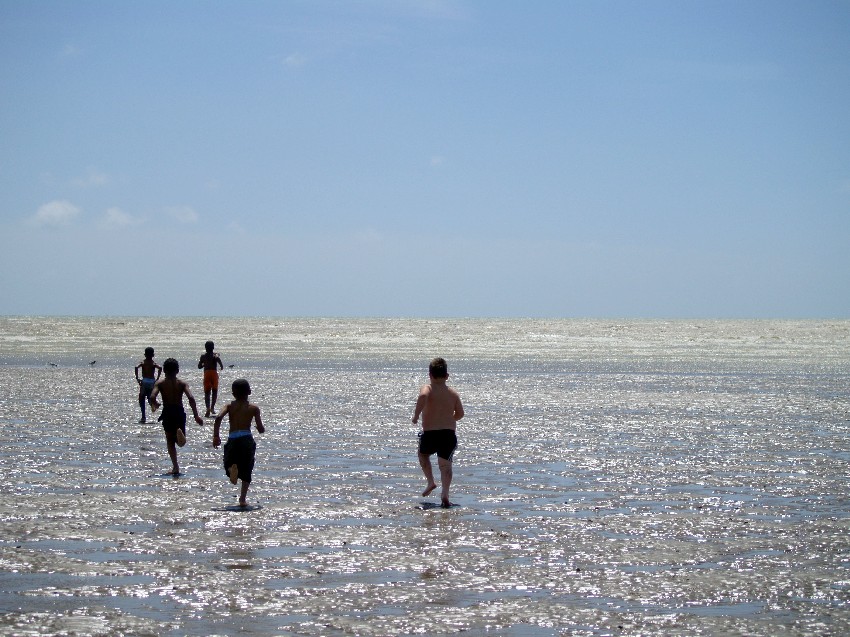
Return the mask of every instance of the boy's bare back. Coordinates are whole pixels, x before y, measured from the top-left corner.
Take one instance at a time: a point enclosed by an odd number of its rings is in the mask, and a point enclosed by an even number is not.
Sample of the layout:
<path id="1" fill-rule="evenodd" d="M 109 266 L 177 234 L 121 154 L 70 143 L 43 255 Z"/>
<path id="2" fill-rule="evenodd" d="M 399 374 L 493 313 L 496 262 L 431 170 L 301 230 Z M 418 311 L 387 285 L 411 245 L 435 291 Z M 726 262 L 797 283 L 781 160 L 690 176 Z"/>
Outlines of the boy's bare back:
<path id="1" fill-rule="evenodd" d="M 215 370 L 219 368 L 223 370 L 223 364 L 218 353 L 213 353 L 205 352 L 200 357 L 198 367 L 207 370 Z"/>
<path id="2" fill-rule="evenodd" d="M 183 394 L 186 393 L 189 397 L 191 394 L 186 383 L 178 378 L 167 376 L 156 383 L 155 388 L 161 396 L 165 405 L 178 404 L 182 404 Z"/>
<path id="3" fill-rule="evenodd" d="M 256 420 L 257 429 L 260 433 L 264 433 L 264 427 L 261 420 L 260 409 L 246 400 L 236 400 L 229 403 L 220 414 L 222 417 L 225 413 L 229 416 L 230 431 L 250 430 L 252 420 Z"/>
<path id="4" fill-rule="evenodd" d="M 432 379 L 430 384 L 422 386 L 417 402 L 413 422 L 417 422 L 420 412 L 422 416 L 422 426 L 424 431 L 443 429 L 456 429 L 456 422 L 462 418 L 464 414 L 462 403 L 458 393 L 446 384 L 445 379 Z"/>
<path id="5" fill-rule="evenodd" d="M 154 359 L 143 359 L 136 367 L 137 370 L 141 370 L 142 376 L 144 378 L 154 378 L 156 374 L 155 373 L 157 369 L 161 370 L 161 367 L 155 363 Z"/>
<path id="6" fill-rule="evenodd" d="M 258 433 L 264 433 L 265 429 L 263 424 L 259 407 L 251 403 L 246 399 L 237 399 L 227 404 L 216 417 L 213 432 L 213 446 L 217 448 L 221 443 L 219 432 L 221 422 L 226 414 L 229 418 L 230 432 L 243 431 L 250 430 L 252 420 L 255 422 Z"/>

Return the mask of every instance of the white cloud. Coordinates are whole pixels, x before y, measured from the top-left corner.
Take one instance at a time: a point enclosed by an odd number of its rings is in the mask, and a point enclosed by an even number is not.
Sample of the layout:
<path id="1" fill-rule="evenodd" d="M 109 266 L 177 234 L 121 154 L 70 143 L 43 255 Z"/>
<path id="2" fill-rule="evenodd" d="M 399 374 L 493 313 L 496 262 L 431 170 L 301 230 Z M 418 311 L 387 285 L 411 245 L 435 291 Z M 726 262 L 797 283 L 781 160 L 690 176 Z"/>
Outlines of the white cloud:
<path id="1" fill-rule="evenodd" d="M 110 181 L 110 177 L 108 175 L 93 168 L 89 168 L 85 176 L 71 180 L 71 185 L 78 188 L 101 187 L 108 185 Z"/>
<path id="2" fill-rule="evenodd" d="M 442 156 L 438 155 L 435 155 L 431 157 L 430 161 L 430 165 L 435 167 L 443 164 L 445 160 L 446 159 Z"/>
<path id="3" fill-rule="evenodd" d="M 75 57 L 80 55 L 80 50 L 75 44 L 68 43 L 60 50 L 59 57 L 63 59 Z"/>
<path id="4" fill-rule="evenodd" d="M 66 200 L 54 200 L 41 206 L 31 218 L 31 221 L 36 225 L 42 226 L 49 225 L 68 225 L 72 220 L 78 216 L 81 209 Z"/>
<path id="5" fill-rule="evenodd" d="M 182 223 L 196 223 L 199 219 L 199 215 L 191 206 L 175 206 L 173 207 L 166 208 L 166 212 Z"/>
<path id="6" fill-rule="evenodd" d="M 127 226 L 141 224 L 142 220 L 117 207 L 110 207 L 105 214 L 105 221 L 108 225 L 119 226 Z"/>
<path id="7" fill-rule="evenodd" d="M 290 68 L 295 68 L 302 67 L 307 62 L 307 58 L 303 55 L 299 53 L 294 53 L 285 57 L 283 61 L 283 65 Z"/>

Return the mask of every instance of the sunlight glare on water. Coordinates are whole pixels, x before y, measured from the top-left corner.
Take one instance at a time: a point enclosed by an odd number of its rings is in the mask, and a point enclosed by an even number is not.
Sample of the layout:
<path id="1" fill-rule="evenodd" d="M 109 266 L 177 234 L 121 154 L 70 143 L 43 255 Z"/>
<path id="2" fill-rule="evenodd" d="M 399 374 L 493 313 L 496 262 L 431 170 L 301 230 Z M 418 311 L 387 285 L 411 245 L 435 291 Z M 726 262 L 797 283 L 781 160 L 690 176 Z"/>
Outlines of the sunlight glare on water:
<path id="1" fill-rule="evenodd" d="M 850 321 L 654 321 L 350 319 L 53 318 L 0 317 L 0 422 L 5 453 L 0 462 L 7 483 L 0 500 L 0 633 L 20 635 L 392 635 L 465 633 L 475 635 L 834 635 L 850 633 L 850 515 L 848 509 Z M 206 339 L 214 340 L 225 364 L 219 407 L 230 397 L 229 385 L 237 377 L 249 378 L 268 430 L 257 438 L 257 463 L 249 498 L 259 509 L 233 513 L 236 492 L 221 468 L 221 452 L 211 447 L 212 423 L 188 426 L 189 444 L 179 451 L 183 476 L 173 480 L 159 423 L 140 424 L 133 368 L 150 344 L 159 362 L 172 355 L 203 407 L 199 360 Z M 448 358 L 452 384 L 463 397 L 468 416 L 459 423 L 451 510 L 435 508 L 438 498 L 419 495 L 425 484 L 416 460 L 416 429 L 410 422 L 413 403 L 433 355 Z"/>

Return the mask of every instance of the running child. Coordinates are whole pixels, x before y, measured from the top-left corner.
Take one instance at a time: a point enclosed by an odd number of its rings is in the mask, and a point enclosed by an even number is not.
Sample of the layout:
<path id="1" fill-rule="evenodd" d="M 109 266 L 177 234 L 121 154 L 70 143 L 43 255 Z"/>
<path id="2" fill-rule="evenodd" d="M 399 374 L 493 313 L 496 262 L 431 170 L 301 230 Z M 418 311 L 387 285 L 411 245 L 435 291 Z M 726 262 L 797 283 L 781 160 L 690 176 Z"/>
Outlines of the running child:
<path id="1" fill-rule="evenodd" d="M 251 433 L 251 423 L 253 419 L 258 433 L 264 433 L 265 429 L 262 422 L 260 408 L 248 401 L 251 391 L 249 383 L 246 379 L 238 379 L 232 383 L 232 392 L 235 400 L 225 406 L 215 419 L 213 435 L 213 447 L 218 448 L 221 443 L 219 434 L 221 422 L 226 414 L 229 418 L 229 435 L 224 447 L 223 463 L 224 469 L 232 484 L 237 484 L 238 479 L 242 480 L 239 506 L 247 507 L 246 497 L 251 482 L 255 458 L 256 444 Z"/>
<path id="2" fill-rule="evenodd" d="M 159 379 L 162 372 L 162 367 L 157 364 L 153 359 L 154 355 L 154 347 L 148 347 L 144 349 L 145 358 L 135 368 L 135 375 L 139 388 L 138 400 L 141 411 L 141 418 L 138 423 L 146 423 L 146 407 L 147 399 L 151 396 L 155 383 Z M 141 369 L 141 378 L 138 376 Z"/>
<path id="3" fill-rule="evenodd" d="M 179 469 L 175 444 L 181 447 L 185 445 L 186 414 L 183 405 L 183 396 L 187 398 L 197 424 L 203 425 L 203 420 L 198 413 L 196 401 L 191 391 L 186 383 L 177 377 L 179 370 L 179 362 L 173 358 L 169 358 L 164 361 L 163 366 L 164 377 L 156 382 L 149 400 L 153 413 L 161 406 L 156 399 L 161 393 L 163 400 L 163 410 L 158 420 L 162 422 L 167 444 L 168 452 L 172 462 L 172 475 L 179 476 Z"/>
<path id="4" fill-rule="evenodd" d="M 205 416 L 208 417 L 215 414 L 215 402 L 216 404 L 219 385 L 219 377 L 218 370 L 223 368 L 223 364 L 218 354 L 214 352 L 214 341 L 207 341 L 205 344 L 205 353 L 201 355 L 198 364 L 198 368 L 204 370 L 203 381 L 206 412 Z"/>
<path id="5" fill-rule="evenodd" d="M 452 457 L 457 445 L 456 422 L 464 417 L 464 410 L 459 394 L 446 384 L 449 375 L 446 361 L 442 358 L 434 358 L 429 365 L 429 373 L 430 383 L 422 386 L 416 403 L 412 422 L 416 424 L 421 414 L 423 431 L 419 434 L 420 440 L 418 451 L 419 463 L 427 481 L 426 488 L 421 495 L 426 496 L 436 488 L 430 456 L 436 452 L 441 478 L 441 507 L 446 508 L 453 506 L 448 497 L 452 478 Z"/>

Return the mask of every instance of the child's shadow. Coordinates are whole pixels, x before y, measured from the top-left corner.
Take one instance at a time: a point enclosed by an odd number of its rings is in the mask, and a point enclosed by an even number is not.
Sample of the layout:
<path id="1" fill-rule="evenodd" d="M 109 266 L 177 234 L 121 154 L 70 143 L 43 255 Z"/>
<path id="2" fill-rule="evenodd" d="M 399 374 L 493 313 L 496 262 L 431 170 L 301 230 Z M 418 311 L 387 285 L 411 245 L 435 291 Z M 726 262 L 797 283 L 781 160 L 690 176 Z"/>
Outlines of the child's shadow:
<path id="1" fill-rule="evenodd" d="M 252 505 L 250 504 L 246 506 L 234 505 L 213 508 L 212 511 L 223 512 L 247 512 L 256 511 L 262 509 L 262 505 Z"/>
<path id="2" fill-rule="evenodd" d="M 459 506 L 458 504 L 452 503 L 451 502 L 450 507 L 442 507 L 441 503 L 427 502 L 421 502 L 417 508 L 422 510 L 441 509 L 455 508 Z"/>

